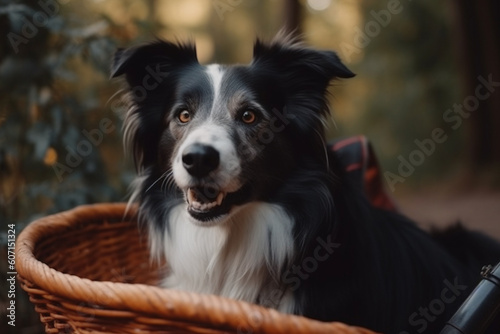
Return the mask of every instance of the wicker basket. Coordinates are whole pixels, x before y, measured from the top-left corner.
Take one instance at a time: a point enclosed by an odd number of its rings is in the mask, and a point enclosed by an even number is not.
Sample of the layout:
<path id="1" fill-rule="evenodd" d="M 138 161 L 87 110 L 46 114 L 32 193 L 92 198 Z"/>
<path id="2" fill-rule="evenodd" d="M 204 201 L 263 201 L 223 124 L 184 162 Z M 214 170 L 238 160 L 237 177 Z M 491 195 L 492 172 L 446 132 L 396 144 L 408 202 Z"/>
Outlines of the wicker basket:
<path id="1" fill-rule="evenodd" d="M 17 241 L 17 269 L 22 288 L 27 292 L 38 313 L 47 333 L 274 333 L 310 333 L 373 334 L 372 331 L 339 323 L 324 323 L 297 316 L 289 315 L 247 303 L 214 296 L 162 289 L 154 286 L 161 270 L 149 263 L 147 240 L 143 240 L 139 235 L 135 220 L 135 208 L 126 213 L 126 204 L 100 204 L 79 207 L 72 210 L 37 220 L 23 230 Z"/>

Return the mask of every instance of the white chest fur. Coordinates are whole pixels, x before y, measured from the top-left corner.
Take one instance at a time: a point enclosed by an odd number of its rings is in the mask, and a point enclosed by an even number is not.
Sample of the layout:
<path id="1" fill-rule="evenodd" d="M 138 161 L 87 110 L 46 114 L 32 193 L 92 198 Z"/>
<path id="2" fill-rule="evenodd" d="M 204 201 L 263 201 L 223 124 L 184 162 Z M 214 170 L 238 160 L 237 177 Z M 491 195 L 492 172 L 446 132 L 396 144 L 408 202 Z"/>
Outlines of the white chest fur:
<path id="1" fill-rule="evenodd" d="M 240 208 L 224 223 L 209 227 L 199 226 L 191 222 L 184 204 L 175 207 L 170 213 L 170 233 L 166 234 L 163 244 L 166 258 L 171 270 L 170 274 L 163 282 L 163 287 L 218 295 L 234 299 L 256 303 L 290 313 L 294 311 L 293 291 L 282 291 L 280 270 L 291 258 L 293 253 L 292 220 L 279 205 L 258 202 L 248 204 Z"/>

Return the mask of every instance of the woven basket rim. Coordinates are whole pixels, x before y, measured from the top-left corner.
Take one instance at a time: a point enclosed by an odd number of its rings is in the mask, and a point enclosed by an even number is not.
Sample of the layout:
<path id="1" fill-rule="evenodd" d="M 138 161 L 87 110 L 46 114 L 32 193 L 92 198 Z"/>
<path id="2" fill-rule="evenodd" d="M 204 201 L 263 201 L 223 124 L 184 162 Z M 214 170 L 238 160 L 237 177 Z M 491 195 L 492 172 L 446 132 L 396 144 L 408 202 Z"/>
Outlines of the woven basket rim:
<path id="1" fill-rule="evenodd" d="M 207 295 L 184 291 L 171 290 L 145 284 L 102 281 L 95 281 L 58 271 L 37 259 L 34 254 L 35 247 L 38 241 L 55 233 L 70 229 L 77 223 L 80 216 L 89 222 L 89 216 L 101 221 L 105 220 L 112 222 L 131 220 L 137 215 L 137 206 L 128 207 L 126 203 L 102 203 L 100 204 L 82 205 L 70 210 L 41 218 L 31 223 L 20 233 L 16 245 L 17 262 L 16 267 L 19 276 L 49 293 L 78 302 L 92 303 L 106 308 L 124 311 L 131 311 L 158 317 L 166 317 L 181 321 L 192 321 L 195 317 L 197 322 L 235 328 L 243 328 L 254 327 L 258 333 L 262 330 L 273 330 L 277 333 L 288 333 L 302 329 L 304 333 L 308 332 L 321 333 L 337 333 L 368 334 L 375 333 L 369 330 L 336 322 L 321 322 L 300 316 L 281 313 L 275 310 L 244 302 L 213 295 Z"/>

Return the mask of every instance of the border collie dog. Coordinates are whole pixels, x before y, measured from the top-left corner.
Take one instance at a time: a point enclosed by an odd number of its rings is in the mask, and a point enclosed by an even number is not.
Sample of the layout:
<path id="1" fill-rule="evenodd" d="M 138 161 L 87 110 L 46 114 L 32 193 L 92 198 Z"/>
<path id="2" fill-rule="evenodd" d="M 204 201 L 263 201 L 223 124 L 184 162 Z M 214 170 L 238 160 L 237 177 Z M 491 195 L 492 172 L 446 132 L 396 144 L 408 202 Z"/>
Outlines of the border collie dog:
<path id="1" fill-rule="evenodd" d="M 152 257 L 166 259 L 169 267 L 162 285 L 169 288 L 223 296 L 325 321 L 340 321 L 386 333 L 437 333 L 479 281 L 481 266 L 500 261 L 500 247 L 494 240 L 455 226 L 444 232 L 428 234 L 400 214 L 371 206 L 361 188 L 354 186 L 325 142 L 324 131 L 325 119 L 329 114 L 327 90 L 333 79 L 354 77 L 334 52 L 310 49 L 295 38 L 281 34 L 270 42 L 256 41 L 252 60 L 248 65 L 202 65 L 198 62 L 194 45 L 161 41 L 116 52 L 112 69 L 112 77 L 125 75 L 130 103 L 124 125 L 125 146 L 133 155 L 138 173 L 133 199 L 140 203 L 139 218 L 148 233 Z"/>

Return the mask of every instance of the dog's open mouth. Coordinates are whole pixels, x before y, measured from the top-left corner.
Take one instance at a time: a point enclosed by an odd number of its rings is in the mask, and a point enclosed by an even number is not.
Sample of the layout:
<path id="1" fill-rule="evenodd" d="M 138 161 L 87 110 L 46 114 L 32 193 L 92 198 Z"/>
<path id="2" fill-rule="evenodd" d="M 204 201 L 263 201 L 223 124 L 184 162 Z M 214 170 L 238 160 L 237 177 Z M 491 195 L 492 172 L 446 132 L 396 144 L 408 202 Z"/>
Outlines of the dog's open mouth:
<path id="1" fill-rule="evenodd" d="M 218 206 L 221 206 L 224 199 L 226 195 L 224 192 L 218 191 L 212 188 L 189 188 L 187 191 L 187 201 L 191 209 L 201 212 L 205 212 L 210 210 Z"/>
<path id="2" fill-rule="evenodd" d="M 229 193 L 210 187 L 194 187 L 188 188 L 185 192 L 185 196 L 188 206 L 188 211 L 191 216 L 197 220 L 204 222 L 215 221 L 227 214 L 228 214 L 234 205 L 241 204 L 248 196 L 248 187 L 244 186 L 235 192 Z"/>

